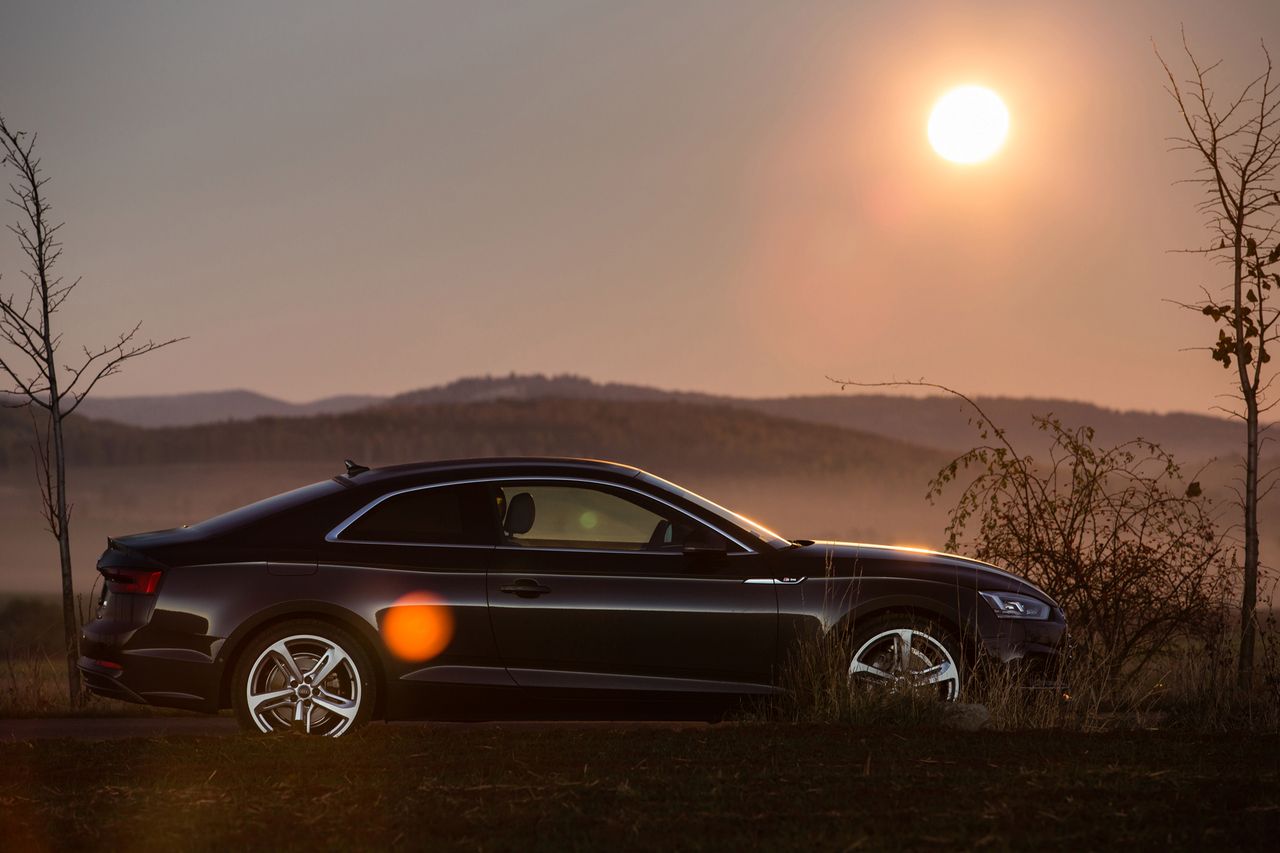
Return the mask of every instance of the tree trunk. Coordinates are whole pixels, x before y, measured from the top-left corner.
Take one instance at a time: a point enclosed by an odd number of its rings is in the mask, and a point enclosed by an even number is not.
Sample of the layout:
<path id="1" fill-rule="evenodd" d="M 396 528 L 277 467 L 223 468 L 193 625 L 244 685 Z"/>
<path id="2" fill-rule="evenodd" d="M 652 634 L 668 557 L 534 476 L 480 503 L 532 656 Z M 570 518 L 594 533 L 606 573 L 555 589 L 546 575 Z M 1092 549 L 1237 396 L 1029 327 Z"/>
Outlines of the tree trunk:
<path id="1" fill-rule="evenodd" d="M 1256 395 L 1246 393 L 1246 415 L 1247 437 L 1245 483 L 1245 536 L 1244 581 L 1240 612 L 1241 630 L 1237 677 L 1239 688 L 1248 689 L 1252 686 L 1252 674 L 1255 652 L 1255 627 L 1256 591 L 1259 559 L 1258 506 L 1258 473 L 1259 461 L 1258 432 L 1258 408 Z"/>
<path id="2" fill-rule="evenodd" d="M 1241 603 L 1241 638 L 1238 660 L 1237 683 L 1242 690 L 1251 687 L 1254 656 L 1254 618 L 1256 603 L 1256 585 L 1259 557 L 1258 514 L 1259 423 L 1258 384 L 1249 374 L 1249 366 L 1244 359 L 1246 336 L 1243 318 L 1245 280 L 1245 239 L 1242 216 L 1234 219 L 1233 285 L 1235 316 L 1236 365 L 1240 381 L 1241 395 L 1245 405 L 1246 439 L 1244 513 L 1245 552 L 1244 559 L 1244 580 Z M 1257 357 L 1260 358 L 1265 341 L 1260 339 Z M 1243 187 L 1239 204 L 1243 208 Z"/>
<path id="3" fill-rule="evenodd" d="M 63 631 L 67 673 L 68 698 L 73 709 L 81 705 L 80 689 L 81 683 L 78 668 L 79 651 L 78 644 L 80 629 L 75 603 L 70 545 L 69 515 L 66 497 L 66 470 L 61 413 L 55 408 L 51 413 L 54 452 L 56 497 L 53 501 L 56 514 L 62 586 Z"/>
<path id="4" fill-rule="evenodd" d="M 79 621 L 76 614 L 70 545 L 69 513 L 66 495 L 66 464 L 62 414 L 54 338 L 51 328 L 51 316 L 48 250 L 49 237 L 42 220 L 35 222 L 35 264 L 41 300 L 43 358 L 49 397 L 50 426 L 53 443 L 54 482 L 48 500 L 53 531 L 58 540 L 62 591 L 64 648 L 67 670 L 68 700 L 72 708 L 79 708 L 81 699 L 78 660 Z M 36 210 L 44 210 L 38 194 L 39 182 L 33 173 L 29 178 Z"/>

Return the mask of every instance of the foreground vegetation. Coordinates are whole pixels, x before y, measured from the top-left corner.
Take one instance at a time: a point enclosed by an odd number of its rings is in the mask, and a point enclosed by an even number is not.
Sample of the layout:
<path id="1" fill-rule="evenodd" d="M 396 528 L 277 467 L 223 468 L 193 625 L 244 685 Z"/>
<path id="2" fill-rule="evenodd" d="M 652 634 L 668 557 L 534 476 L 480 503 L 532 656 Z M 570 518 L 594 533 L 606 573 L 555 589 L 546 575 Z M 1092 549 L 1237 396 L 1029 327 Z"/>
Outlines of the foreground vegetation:
<path id="1" fill-rule="evenodd" d="M 950 849 L 1261 848 L 1280 831 L 1280 739 L 1273 737 L 1203 737 L 1158 732 L 1094 735 L 1034 732 L 965 734 L 940 730 L 859 730 L 838 726 L 719 726 L 686 730 L 654 729 L 399 728 L 378 726 L 339 742 L 245 737 L 136 740 L 95 745 L 66 741 L 0 744 L 0 832 L 9 850 L 94 848 L 146 850 L 287 849 L 759 849 Z"/>

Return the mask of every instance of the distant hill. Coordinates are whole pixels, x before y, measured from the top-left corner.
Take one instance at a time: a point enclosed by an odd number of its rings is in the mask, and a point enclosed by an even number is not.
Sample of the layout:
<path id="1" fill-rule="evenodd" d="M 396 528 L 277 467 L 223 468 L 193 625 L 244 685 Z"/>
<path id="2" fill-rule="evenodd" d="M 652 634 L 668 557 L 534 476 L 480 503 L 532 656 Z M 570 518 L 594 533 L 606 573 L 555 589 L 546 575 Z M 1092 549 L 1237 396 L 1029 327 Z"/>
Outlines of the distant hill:
<path id="1" fill-rule="evenodd" d="M 184 394 L 110 398 L 87 398 L 79 411 L 86 417 L 146 427 L 184 426 L 233 420 L 247 420 L 265 416 L 290 417 L 339 413 L 356 410 L 379 402 L 384 398 L 368 395 L 337 395 L 306 403 L 293 403 L 245 390 L 232 390 Z"/>
<path id="2" fill-rule="evenodd" d="M 160 464 L 330 461 L 336 474 L 345 456 L 373 465 L 425 459 L 513 455 L 568 455 L 615 459 L 653 469 L 746 474 L 861 473 L 874 478 L 913 472 L 930 475 L 944 462 L 944 455 L 901 441 L 825 424 L 807 423 L 727 406 L 641 401 L 538 399 L 471 403 L 391 404 L 338 415 L 275 417 L 185 427 L 141 428 L 77 417 L 68 420 L 68 449 L 73 466 Z M 29 426 L 22 412 L 0 411 L 0 467 L 15 469 L 31 465 Z"/>
<path id="3" fill-rule="evenodd" d="M 652 387 L 613 382 L 601 383 L 576 375 L 545 376 L 540 374 L 512 374 L 505 377 L 467 377 L 439 386 L 402 393 L 389 399 L 388 404 L 461 403 L 484 402 L 499 400 L 527 400 L 548 398 L 610 400 L 634 402 L 641 401 L 673 401 L 730 404 L 741 402 L 739 398 L 693 392 L 671 391 Z"/>
<path id="4" fill-rule="evenodd" d="M 770 398 L 740 398 L 619 383 L 598 383 L 582 376 L 511 375 L 503 377 L 473 377 L 386 398 L 369 395 L 337 396 L 299 405 L 248 391 L 234 391 L 127 398 L 89 398 L 79 412 L 91 418 L 144 427 L 190 426 L 268 417 L 299 417 L 342 414 L 383 407 L 530 401 L 551 399 L 626 402 L 675 402 L 744 409 L 798 421 L 852 429 L 942 450 L 957 451 L 973 445 L 978 437 L 969 420 L 972 414 L 957 400 L 944 396 L 914 397 L 853 392 Z M 976 400 L 1007 431 L 1015 446 L 1032 453 L 1043 447 L 1044 437 L 1030 421 L 1033 414 L 1054 414 L 1071 426 L 1093 426 L 1100 442 L 1112 444 L 1139 436 L 1159 442 L 1186 462 L 1237 455 L 1242 436 L 1239 422 L 1203 414 L 1120 411 L 1080 402 L 1056 399 L 981 397 Z"/>
<path id="5" fill-rule="evenodd" d="M 166 395 L 154 395 L 119 397 L 88 397 L 76 412 L 86 417 L 145 427 L 183 426 L 271 416 L 283 417 L 338 413 L 356 410 L 380 402 L 386 398 L 369 395 L 338 395 L 306 403 L 292 403 L 247 390 L 229 390 Z"/>
<path id="6" fill-rule="evenodd" d="M 1056 399 L 977 397 L 975 401 L 995 423 L 1004 428 L 1012 444 L 1022 452 L 1035 452 L 1045 445 L 1045 436 L 1035 425 L 1031 417 L 1052 415 L 1070 427 L 1093 426 L 1097 442 L 1107 446 L 1139 437 L 1157 442 L 1186 461 L 1238 456 L 1245 435 L 1242 424 L 1224 418 L 1188 413 L 1159 413 L 1114 410 L 1087 403 Z M 799 420 L 836 425 L 899 438 L 920 445 L 952 450 L 964 449 L 978 443 L 978 434 L 970 420 L 975 414 L 961 400 L 942 396 L 908 398 L 887 395 L 849 394 L 738 401 L 737 405 Z"/>
<path id="7" fill-rule="evenodd" d="M 615 383 L 597 383 L 579 376 L 512 375 L 505 377 L 466 378 L 441 386 L 404 393 L 391 399 L 390 404 L 438 402 L 463 403 L 492 400 L 570 399 L 663 400 L 731 406 L 808 422 L 839 426 L 898 439 L 923 446 L 952 451 L 964 450 L 977 442 L 978 435 L 970 421 L 974 413 L 959 399 L 942 395 L 919 397 L 849 391 L 829 394 L 772 398 L 739 398 Z M 1048 398 L 978 397 L 974 399 L 994 421 L 1005 429 L 1015 446 L 1033 453 L 1044 445 L 1044 436 L 1032 422 L 1032 416 L 1053 414 L 1070 426 L 1093 426 L 1098 442 L 1112 444 L 1139 437 L 1157 441 L 1186 461 L 1236 455 L 1244 434 L 1240 424 L 1222 417 L 1190 413 L 1159 413 L 1114 410 L 1088 403 Z"/>

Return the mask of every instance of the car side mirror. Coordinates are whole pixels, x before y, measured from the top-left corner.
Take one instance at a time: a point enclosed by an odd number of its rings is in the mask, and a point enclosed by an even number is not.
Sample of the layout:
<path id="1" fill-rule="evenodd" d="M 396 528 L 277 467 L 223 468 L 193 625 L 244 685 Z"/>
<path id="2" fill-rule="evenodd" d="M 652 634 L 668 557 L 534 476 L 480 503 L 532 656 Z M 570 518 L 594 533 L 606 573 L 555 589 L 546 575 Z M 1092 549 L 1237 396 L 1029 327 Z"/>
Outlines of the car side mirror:
<path id="1" fill-rule="evenodd" d="M 704 558 L 717 558 L 726 556 L 728 552 L 728 543 L 724 538 L 710 531 L 700 531 L 691 535 L 684 543 L 682 550 L 686 556 Z"/>

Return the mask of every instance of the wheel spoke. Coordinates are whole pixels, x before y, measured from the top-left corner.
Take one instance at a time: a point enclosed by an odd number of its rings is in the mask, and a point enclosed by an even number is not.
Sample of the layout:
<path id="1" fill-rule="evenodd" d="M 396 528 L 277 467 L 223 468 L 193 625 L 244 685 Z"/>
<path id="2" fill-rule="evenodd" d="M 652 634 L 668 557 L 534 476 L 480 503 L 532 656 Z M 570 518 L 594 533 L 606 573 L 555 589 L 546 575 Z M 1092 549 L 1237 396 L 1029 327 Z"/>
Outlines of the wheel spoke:
<path id="1" fill-rule="evenodd" d="M 259 714 L 290 703 L 293 693 L 292 689 L 285 689 L 258 694 L 250 694 L 249 699 L 251 713 Z"/>
<path id="2" fill-rule="evenodd" d="M 299 700 L 294 703 L 293 709 L 294 711 L 292 721 L 295 728 L 298 728 L 308 716 L 306 712 L 305 703 Z"/>
<path id="3" fill-rule="evenodd" d="M 288 678 L 298 682 L 302 681 L 303 676 L 285 643 L 282 639 L 268 648 L 267 653 L 272 661 L 276 663 Z"/>
<path id="4" fill-rule="evenodd" d="M 313 696 L 313 703 L 322 708 L 348 720 L 353 719 L 358 714 L 359 705 L 357 701 L 340 697 L 323 690 L 319 690 Z"/>
<path id="5" fill-rule="evenodd" d="M 891 680 L 894 676 L 890 673 L 861 661 L 854 660 L 849 668 L 850 675 L 865 674 L 883 680 Z"/>
<path id="6" fill-rule="evenodd" d="M 914 631 L 904 629 L 894 633 L 895 671 L 900 675 L 905 675 L 911 672 L 911 660 Z"/>
<path id="7" fill-rule="evenodd" d="M 329 648 L 306 675 L 311 678 L 311 683 L 317 685 L 334 672 L 336 668 L 349 660 L 344 650 L 336 646 Z"/>
<path id="8" fill-rule="evenodd" d="M 953 665 L 948 661 L 944 661 L 940 663 L 916 673 L 915 677 L 920 684 L 935 684 L 946 681 L 953 680 L 955 678 Z"/>

